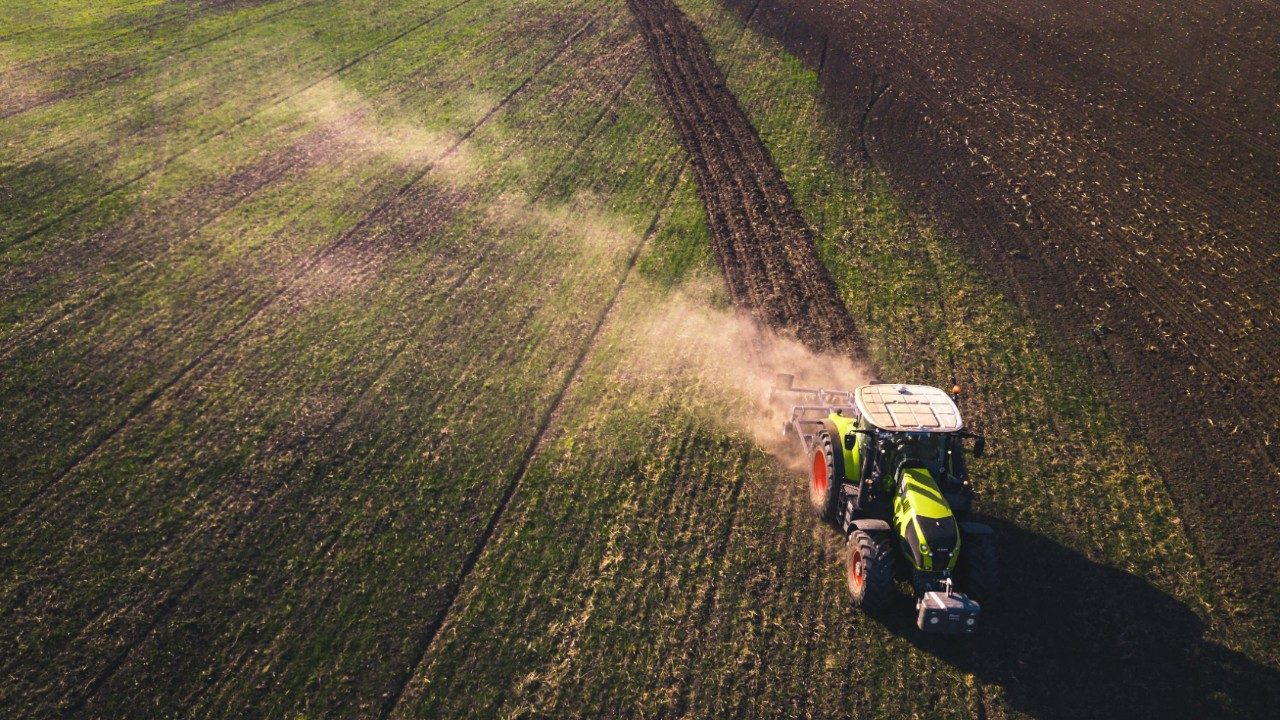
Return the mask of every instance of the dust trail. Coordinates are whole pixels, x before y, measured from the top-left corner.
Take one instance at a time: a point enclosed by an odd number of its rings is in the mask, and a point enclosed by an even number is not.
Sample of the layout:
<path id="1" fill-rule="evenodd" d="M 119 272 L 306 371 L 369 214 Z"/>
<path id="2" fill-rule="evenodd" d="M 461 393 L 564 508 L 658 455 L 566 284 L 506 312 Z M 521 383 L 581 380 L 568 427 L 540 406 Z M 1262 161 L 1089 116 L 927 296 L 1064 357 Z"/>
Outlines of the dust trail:
<path id="1" fill-rule="evenodd" d="M 696 402 L 695 409 L 730 430 L 749 434 L 759 447 L 789 465 L 798 461 L 789 442 L 781 432 L 792 403 L 788 398 L 770 398 L 779 374 L 793 374 L 797 386 L 851 389 L 874 381 L 875 373 L 868 365 L 841 354 L 816 352 L 795 339 L 770 329 L 744 311 L 716 307 L 708 290 L 695 284 L 671 296 L 644 319 L 634 337 L 627 368 L 632 380 L 664 384 L 687 383 Z"/>
<path id="2" fill-rule="evenodd" d="M 381 156 L 408 167 L 415 167 L 437 158 L 445 158 L 436 162 L 434 172 L 465 176 L 473 163 L 463 146 L 451 153 L 446 151 L 457 144 L 458 138 L 455 133 L 431 131 L 404 119 L 388 120 L 381 116 L 380 108 L 374 100 L 347 86 L 340 78 L 329 78 L 292 97 L 273 112 L 290 117 L 296 121 L 303 120 L 320 128 L 342 128 L 335 144 L 349 155 L 356 157 Z M 491 98 L 477 94 L 475 105 L 492 106 L 495 101 Z"/>
<path id="3" fill-rule="evenodd" d="M 578 262 L 598 266 L 602 263 L 622 264 L 634 247 L 636 231 L 625 221 L 609 210 L 604 199 L 591 192 L 578 192 L 566 202 L 551 204 L 517 193 L 506 193 L 493 200 L 487 209 L 490 222 L 499 227 L 520 227 L 535 228 L 541 242 L 554 243 L 581 256 Z"/>

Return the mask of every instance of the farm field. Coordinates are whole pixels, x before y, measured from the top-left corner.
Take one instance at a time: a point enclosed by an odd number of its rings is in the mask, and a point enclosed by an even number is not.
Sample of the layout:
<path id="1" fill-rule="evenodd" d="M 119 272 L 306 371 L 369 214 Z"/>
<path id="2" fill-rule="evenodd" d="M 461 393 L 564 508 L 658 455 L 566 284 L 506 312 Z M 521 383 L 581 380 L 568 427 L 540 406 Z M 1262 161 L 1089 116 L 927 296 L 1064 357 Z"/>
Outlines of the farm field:
<path id="1" fill-rule="evenodd" d="M 1275 209 L 1280 193 L 1280 30 L 1272 2 L 1083 2 L 1069 6 L 1032 0 L 947 5 L 929 0 L 892 5 L 822 0 L 732 0 L 740 15 L 754 13 L 764 34 L 781 40 L 821 74 L 852 143 L 906 196 L 970 251 L 1012 296 L 1055 328 L 1067 349 L 1088 354 L 1097 374 L 1135 409 L 1135 439 L 1159 449 L 1155 459 L 1202 551 L 1239 595 L 1251 595 L 1274 615 L 1280 607 L 1275 558 L 1280 556 L 1280 427 L 1271 409 L 1280 399 L 1280 232 Z"/>
<path id="2" fill-rule="evenodd" d="M 1213 529 L 1166 476 L 1167 446 L 1135 435 L 1130 400 L 1071 335 L 944 218 L 934 225 L 895 198 L 904 176 L 862 160 L 838 107 L 782 11 L 762 4 L 736 12 L 715 0 L 130 2 L 0 3 L 0 469 L 6 491 L 0 509 L 0 710 L 8 717 L 1137 717 L 1268 717 L 1280 697 L 1275 591 L 1242 592 L 1239 566 L 1219 567 Z M 999 531 L 1007 588 L 980 637 L 960 643 L 919 637 L 906 597 L 895 616 L 871 619 L 850 606 L 838 536 L 812 519 L 802 481 L 760 399 L 775 371 L 853 384 L 871 377 L 967 387 L 960 407 L 992 445 L 975 467 L 984 514 Z"/>

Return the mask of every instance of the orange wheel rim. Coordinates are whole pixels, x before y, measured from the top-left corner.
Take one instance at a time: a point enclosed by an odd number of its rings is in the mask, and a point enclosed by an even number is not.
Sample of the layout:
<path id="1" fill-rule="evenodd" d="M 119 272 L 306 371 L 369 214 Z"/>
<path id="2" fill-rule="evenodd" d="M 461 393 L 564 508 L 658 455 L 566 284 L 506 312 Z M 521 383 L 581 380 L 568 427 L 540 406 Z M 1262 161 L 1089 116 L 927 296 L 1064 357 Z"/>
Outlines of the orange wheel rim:
<path id="1" fill-rule="evenodd" d="M 850 551 L 848 560 L 850 584 L 851 590 L 860 591 L 865 581 L 864 568 L 860 551 L 855 548 Z"/>
<path id="2" fill-rule="evenodd" d="M 814 454 L 810 485 L 811 496 L 815 503 L 825 502 L 827 496 L 829 480 L 827 472 L 827 465 L 825 455 L 820 449 Z"/>

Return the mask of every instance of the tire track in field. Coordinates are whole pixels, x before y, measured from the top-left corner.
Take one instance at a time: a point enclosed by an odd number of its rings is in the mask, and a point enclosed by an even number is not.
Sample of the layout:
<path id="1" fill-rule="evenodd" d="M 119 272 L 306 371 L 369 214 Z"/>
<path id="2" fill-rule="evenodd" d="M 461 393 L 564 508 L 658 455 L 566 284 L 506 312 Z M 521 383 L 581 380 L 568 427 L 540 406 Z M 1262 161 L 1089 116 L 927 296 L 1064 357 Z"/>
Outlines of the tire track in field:
<path id="1" fill-rule="evenodd" d="M 104 199 L 163 169 L 211 141 L 227 134 L 265 111 L 274 108 L 330 79 L 338 76 L 360 63 L 455 10 L 474 0 L 460 0 L 454 4 L 428 15 L 397 35 L 376 44 L 361 54 L 303 86 L 247 113 L 229 124 L 204 136 L 188 147 L 170 155 L 154 165 L 97 193 L 31 229 L 18 233 L 9 246 L 17 245 L 55 226 Z"/>
<path id="2" fill-rule="evenodd" d="M 712 242 L 735 303 L 775 330 L 796 337 L 814 350 L 834 352 L 865 360 L 854 324 L 816 250 L 812 231 L 800 213 L 781 174 L 733 94 L 726 88 L 723 76 L 698 28 L 669 0 L 628 0 L 628 5 L 643 34 L 659 94 L 691 159 L 712 236 Z"/>
<path id="3" fill-rule="evenodd" d="M 37 97 L 31 101 L 0 113 L 0 120 L 12 118 L 51 104 L 80 97 L 106 85 L 114 80 L 126 78 L 146 69 L 235 34 L 243 30 L 302 8 L 317 4 L 324 0 L 303 0 L 302 2 L 277 10 L 212 36 L 182 47 L 164 56 L 125 68 L 94 79 L 78 88 L 52 92 Z"/>
<path id="4" fill-rule="evenodd" d="M 579 28 L 518 85 L 510 91 L 440 155 L 418 171 L 396 191 L 336 240 L 301 263 L 279 288 L 259 301 L 246 316 L 221 337 L 183 366 L 173 376 L 151 391 L 130 409 L 120 421 L 99 433 L 73 461 L 21 501 L 2 522 L 6 528 L 35 501 L 55 486 L 142 413 L 165 392 L 179 382 L 220 348 L 235 341 L 245 329 L 271 305 L 289 292 L 303 276 L 370 226 L 398 201 L 405 197 L 433 168 L 451 156 L 539 75 L 565 53 L 597 20 L 593 18 Z"/>
<path id="5" fill-rule="evenodd" d="M 682 167 L 673 177 L 656 209 L 645 232 L 628 257 L 622 274 L 609 300 L 603 308 L 556 394 L 540 419 L 535 435 L 522 454 L 521 461 L 506 483 L 499 501 L 484 529 L 466 558 L 454 583 L 447 593 L 448 599 L 429 625 L 407 670 L 385 701 L 379 714 L 380 720 L 386 720 L 394 714 L 410 682 L 414 679 L 440 632 L 451 615 L 462 589 L 487 547 L 521 483 L 550 435 L 550 430 L 561 415 L 565 398 L 578 381 L 586 360 L 597 345 L 600 334 L 634 272 L 639 257 L 659 228 L 660 222 L 686 170 Z"/>
<path id="6" fill-rule="evenodd" d="M 180 587 L 161 602 L 155 614 L 111 659 L 80 695 L 73 700 L 62 713 L 65 718 L 76 715 L 128 660 L 136 648 L 159 627 L 183 602 L 185 598 L 208 572 L 213 564 L 211 560 L 201 565 Z M 436 166 L 455 153 L 473 135 L 546 69 L 561 57 L 598 19 L 598 14 L 581 26 L 523 81 L 492 108 L 439 157 L 433 160 L 398 192 L 364 218 L 379 218 L 384 211 L 405 195 Z M 324 426 L 317 435 L 317 439 L 327 436 L 378 384 L 411 343 L 412 337 L 405 337 L 376 368 L 373 381 L 366 384 L 361 393 L 349 400 Z M 303 275 L 322 258 L 318 258 L 294 275 L 286 288 L 259 304 L 253 314 L 207 351 L 183 369 L 160 389 L 143 400 L 147 406 L 166 390 L 173 386 L 196 365 L 229 342 L 272 302 L 287 292 L 295 281 Z M 483 253 L 469 264 L 444 291 L 445 296 L 453 296 L 473 275 L 485 258 Z M 325 251 L 326 256 L 369 224 L 362 221 Z M 288 478 L 305 462 L 305 454 L 301 452 L 281 478 Z M 253 510 L 253 514 L 270 504 L 280 487 L 276 486 Z M 146 409 L 143 405 L 110 432 L 116 435 L 129 421 Z M 637 251 L 627 269 L 634 265 Z M 241 525 L 242 529 L 247 526 L 250 516 Z M 96 444 L 95 450 L 110 437 Z M 92 451 L 76 462 L 82 462 Z"/>

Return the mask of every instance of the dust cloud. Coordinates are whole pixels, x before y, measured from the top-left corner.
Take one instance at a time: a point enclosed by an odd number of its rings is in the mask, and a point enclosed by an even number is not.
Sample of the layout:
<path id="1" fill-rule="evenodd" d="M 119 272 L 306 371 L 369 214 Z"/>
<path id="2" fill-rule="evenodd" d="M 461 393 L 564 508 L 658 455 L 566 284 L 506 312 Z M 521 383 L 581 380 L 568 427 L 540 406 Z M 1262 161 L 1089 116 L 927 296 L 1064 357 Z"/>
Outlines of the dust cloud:
<path id="1" fill-rule="evenodd" d="M 382 156 L 405 166 L 416 167 L 433 162 L 433 172 L 462 176 L 471 165 L 464 146 L 459 146 L 459 138 L 455 133 L 431 131 L 403 119 L 389 120 L 379 117 L 378 108 L 360 93 L 348 87 L 340 79 L 330 78 L 289 99 L 280 112 L 314 124 L 323 132 L 333 132 L 336 149 L 345 157 L 363 157 Z"/>
<path id="2" fill-rule="evenodd" d="M 518 193 L 506 193 L 493 200 L 488 209 L 490 222 L 499 227 L 537 228 L 537 233 L 543 242 L 559 242 L 565 247 L 576 251 L 581 257 L 580 262 L 596 267 L 604 263 L 623 264 L 636 242 L 636 234 L 627 230 L 627 225 L 607 209 L 603 200 L 596 194 L 584 191 L 576 194 L 565 203 L 549 204 L 532 200 L 528 196 Z"/>
<path id="3" fill-rule="evenodd" d="M 792 406 L 799 401 L 793 396 L 772 396 L 781 374 L 793 374 L 796 387 L 851 389 L 874 381 L 871 369 L 846 357 L 815 353 L 795 339 L 773 331 L 743 312 L 715 307 L 702 291 L 691 294 L 681 291 L 662 303 L 645 319 L 638 334 L 636 355 L 647 371 L 666 375 L 668 382 L 690 382 L 694 392 L 704 393 L 714 418 L 733 430 L 748 433 L 759 447 L 788 463 L 800 462 L 782 431 Z"/>

